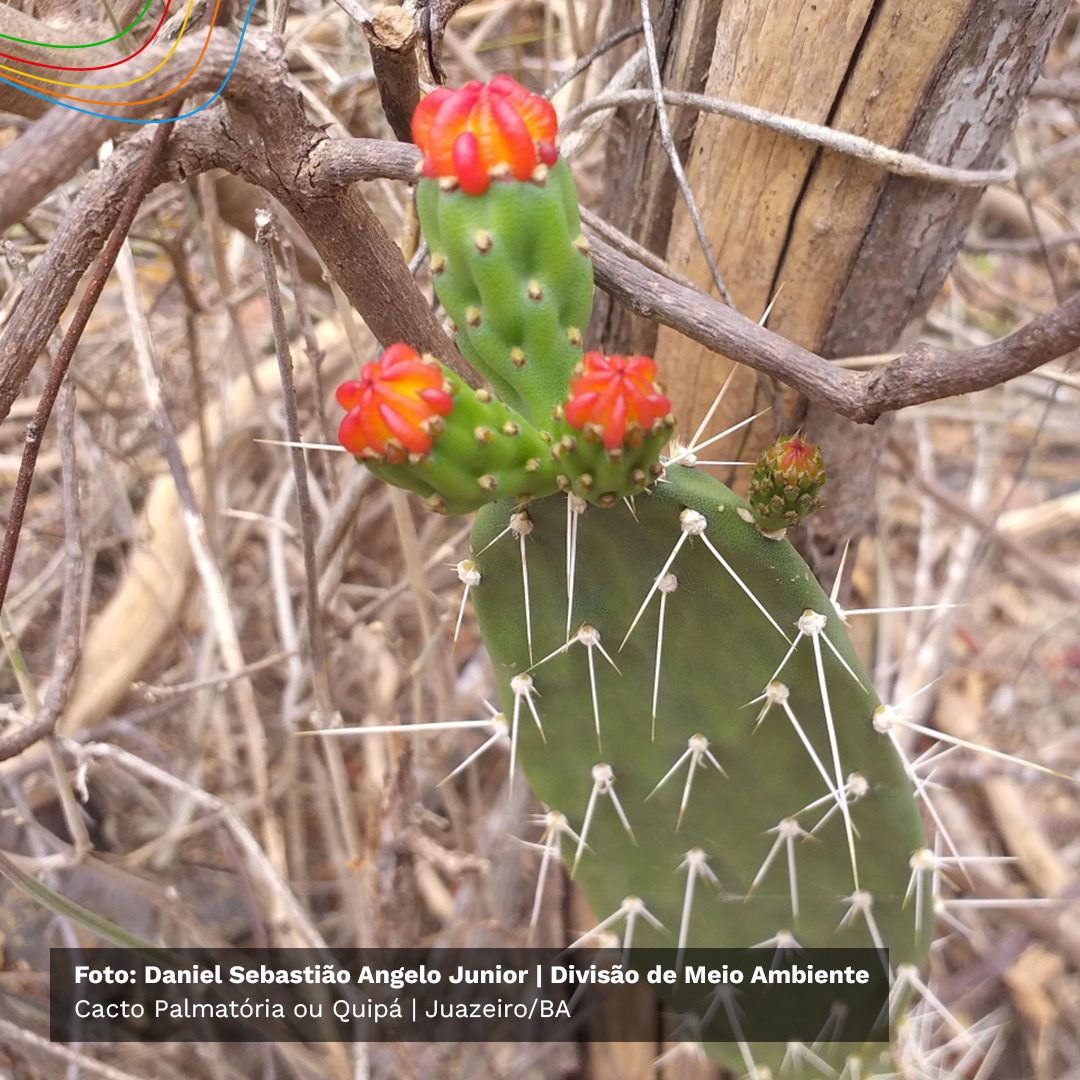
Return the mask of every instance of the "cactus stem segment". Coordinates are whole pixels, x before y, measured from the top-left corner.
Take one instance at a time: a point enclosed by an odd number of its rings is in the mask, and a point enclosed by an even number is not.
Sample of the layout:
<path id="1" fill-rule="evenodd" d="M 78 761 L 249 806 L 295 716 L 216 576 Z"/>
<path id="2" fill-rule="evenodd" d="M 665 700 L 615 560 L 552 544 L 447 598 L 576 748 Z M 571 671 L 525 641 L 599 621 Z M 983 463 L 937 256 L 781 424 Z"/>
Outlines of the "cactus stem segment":
<path id="1" fill-rule="evenodd" d="M 663 576 L 658 586 L 660 599 L 657 640 L 655 661 L 651 717 L 651 740 L 655 743 L 656 731 L 656 720 L 663 648 L 663 640 L 667 599 L 670 594 L 676 590 L 678 583 L 676 575 L 668 573 Z"/>
<path id="2" fill-rule="evenodd" d="M 626 919 L 622 940 L 622 949 L 625 956 L 632 947 L 634 925 L 638 918 L 643 918 L 656 929 L 663 931 L 664 927 L 648 910 L 643 901 L 638 896 L 627 896 L 623 900 L 617 910 L 603 920 L 570 945 L 569 949 L 575 949 L 605 932 L 621 920 Z"/>
<path id="3" fill-rule="evenodd" d="M 439 781 L 439 785 L 446 783 L 471 765 L 490 749 L 509 740 L 509 726 L 503 713 L 494 711 L 491 719 L 487 722 L 493 730 L 493 734 L 478 748 L 469 755 L 445 777 Z"/>
<path id="4" fill-rule="evenodd" d="M 571 871 L 571 879 L 575 876 L 578 864 L 587 845 L 587 839 L 599 796 L 603 795 L 609 797 L 620 821 L 632 843 L 637 844 L 632 828 L 614 788 L 615 774 L 609 763 L 599 762 L 591 768 L 592 786 Z"/>
<path id="5" fill-rule="evenodd" d="M 795 849 L 796 841 L 811 836 L 792 816 L 782 819 L 769 833 L 776 833 L 776 838 L 747 891 L 745 899 L 749 899 L 762 880 L 782 848 L 786 848 L 792 918 L 798 921 L 799 913 L 799 901 L 797 879 Z"/>
<path id="6" fill-rule="evenodd" d="M 687 870 L 687 879 L 682 908 L 677 946 L 676 969 L 681 971 L 683 955 L 687 944 L 695 885 L 698 878 L 703 878 L 719 889 L 720 883 L 712 869 L 708 866 L 706 853 L 703 849 L 695 847 L 686 852 L 683 862 L 679 866 L 679 870 Z"/>
<path id="7" fill-rule="evenodd" d="M 570 826 L 564 814 L 556 810 L 550 810 L 540 819 L 545 826 L 539 844 L 531 845 L 541 851 L 541 858 L 529 927 L 530 944 L 538 924 L 548 871 L 553 863 L 560 864 L 562 856 L 561 852 L 562 836 L 568 836 L 576 843 L 580 843 L 580 837 Z"/>
<path id="8" fill-rule="evenodd" d="M 859 876 L 856 856 L 854 828 L 848 803 L 848 794 L 841 764 L 835 724 L 828 691 L 822 652 L 820 643 L 821 635 L 820 631 L 811 636 L 822 704 L 833 762 L 841 812 L 843 816 L 853 880 L 855 889 L 859 890 Z"/>
<path id="9" fill-rule="evenodd" d="M 473 560 L 461 560 L 455 568 L 459 579 L 464 586 L 463 593 L 452 642 L 457 642 L 467 603 L 470 589 L 480 584 L 481 576 Z"/>
<path id="10" fill-rule="evenodd" d="M 680 536 L 658 574 L 634 618 L 620 646 L 620 651 L 624 648 L 654 594 L 658 590 L 660 583 L 668 572 L 685 541 L 692 536 L 703 536 L 707 525 L 707 519 L 700 512 L 685 507 L 680 514 Z"/>
<path id="11" fill-rule="evenodd" d="M 676 832 L 680 828 L 689 800 L 693 779 L 698 768 L 705 768 L 706 761 L 711 764 L 726 778 L 727 774 L 719 762 L 709 749 L 709 741 L 702 733 L 696 733 L 688 739 L 687 748 L 670 769 L 646 797 L 647 802 L 679 769 L 689 758 L 689 763 L 676 825 Z"/>

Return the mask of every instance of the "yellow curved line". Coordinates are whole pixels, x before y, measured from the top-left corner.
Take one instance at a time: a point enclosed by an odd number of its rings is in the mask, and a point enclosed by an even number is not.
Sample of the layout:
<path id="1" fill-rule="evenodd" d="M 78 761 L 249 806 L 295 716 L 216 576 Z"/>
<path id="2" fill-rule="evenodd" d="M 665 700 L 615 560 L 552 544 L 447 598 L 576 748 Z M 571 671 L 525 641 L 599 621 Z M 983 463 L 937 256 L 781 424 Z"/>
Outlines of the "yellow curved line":
<path id="1" fill-rule="evenodd" d="M 95 86 L 94 89 L 111 89 L 129 86 L 145 79 L 159 70 L 172 56 L 179 44 L 185 32 L 195 0 L 189 0 L 180 32 L 168 53 L 156 67 L 142 76 L 124 83 Z M 88 88 L 82 83 L 50 79 L 27 72 L 21 69 L 0 64 L 0 71 L 11 72 L 25 78 L 30 78 L 42 82 L 69 87 L 79 87 Z"/>

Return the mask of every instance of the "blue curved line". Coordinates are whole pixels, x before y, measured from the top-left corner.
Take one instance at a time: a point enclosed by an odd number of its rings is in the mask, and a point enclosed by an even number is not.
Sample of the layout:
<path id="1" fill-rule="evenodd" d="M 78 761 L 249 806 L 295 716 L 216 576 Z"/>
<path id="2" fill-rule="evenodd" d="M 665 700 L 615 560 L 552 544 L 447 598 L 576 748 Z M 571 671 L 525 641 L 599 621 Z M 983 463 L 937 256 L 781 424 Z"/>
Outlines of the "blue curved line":
<path id="1" fill-rule="evenodd" d="M 142 125 L 158 124 L 180 120 L 193 116 L 213 103 L 221 94 L 235 67 L 253 9 L 255 0 L 250 0 L 248 9 L 242 28 L 233 60 L 220 87 L 203 105 L 189 112 L 173 118 L 147 119 L 130 119 L 109 114 L 105 114 L 88 109 L 68 104 L 57 99 L 28 89 L 21 85 L 1 76 L 0 81 L 22 92 L 38 98 L 54 105 L 58 104 L 74 111 L 100 118 L 120 121 L 126 123 Z M 124 107 L 122 102 L 116 107 Z"/>

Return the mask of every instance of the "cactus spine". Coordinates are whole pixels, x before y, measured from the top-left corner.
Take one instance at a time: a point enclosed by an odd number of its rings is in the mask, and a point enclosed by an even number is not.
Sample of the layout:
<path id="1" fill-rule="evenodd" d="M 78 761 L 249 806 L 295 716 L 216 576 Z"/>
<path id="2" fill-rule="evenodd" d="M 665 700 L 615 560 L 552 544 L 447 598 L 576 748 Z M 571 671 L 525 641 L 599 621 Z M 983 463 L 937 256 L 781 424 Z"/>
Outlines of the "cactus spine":
<path id="1" fill-rule="evenodd" d="M 582 355 L 579 339 L 592 303 L 592 278 L 569 171 L 553 150 L 554 116 L 547 104 L 501 77 L 489 86 L 433 93 L 418 109 L 413 132 L 425 156 L 417 208 L 431 248 L 436 291 L 457 326 L 458 344 L 506 403 L 467 388 L 411 354 L 411 398 L 386 389 L 372 437 L 358 438 L 359 419 L 343 421 L 342 440 L 387 479 L 423 493 L 434 507 L 455 512 L 480 505 L 464 574 L 497 674 L 512 747 L 534 789 L 575 842 L 566 860 L 599 919 L 625 918 L 624 941 L 674 947 L 785 945 L 889 947 L 892 965 L 922 965 L 929 945 L 929 896 L 910 897 L 910 856 L 925 844 L 903 765 L 875 720 L 880 704 L 845 634 L 841 615 L 791 546 L 775 535 L 815 507 L 824 473 L 815 449 L 799 439 L 782 441 L 755 470 L 755 497 L 749 506 L 712 477 L 659 456 L 673 424 L 650 359 Z M 819 1059 L 838 1075 L 857 1046 L 815 1046 Z M 781 1050 L 751 1047 L 755 1062 L 778 1071 Z M 717 1056 L 744 1067 L 747 1048 L 714 1047 Z M 359 391 L 350 383 L 341 403 L 359 409 Z M 879 1075 L 869 1050 L 858 1075 Z"/>

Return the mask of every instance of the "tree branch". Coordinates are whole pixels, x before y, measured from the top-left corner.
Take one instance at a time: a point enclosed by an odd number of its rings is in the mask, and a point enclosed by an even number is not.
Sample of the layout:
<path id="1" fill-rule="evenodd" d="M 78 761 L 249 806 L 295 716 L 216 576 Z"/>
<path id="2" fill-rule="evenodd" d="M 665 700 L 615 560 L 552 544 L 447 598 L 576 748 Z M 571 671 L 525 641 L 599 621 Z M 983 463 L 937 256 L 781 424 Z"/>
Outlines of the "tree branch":
<path id="1" fill-rule="evenodd" d="M 171 149 L 154 182 L 218 166 L 270 191 L 294 216 L 362 316 L 382 343 L 405 339 L 461 370 L 464 365 L 413 282 L 397 249 L 378 222 L 354 181 L 379 177 L 412 180 L 420 154 L 414 146 L 364 140 L 332 140 L 307 120 L 278 47 L 258 37 L 243 54 L 226 89 L 230 108 L 220 105 L 178 124 Z M 886 366 L 869 373 L 846 370 L 753 323 L 697 289 L 675 282 L 593 238 L 593 257 L 598 285 L 633 311 L 664 324 L 711 349 L 789 385 L 807 397 L 856 422 L 869 423 L 897 409 L 997 385 L 1080 347 L 1080 294 L 1010 335 L 989 345 L 954 352 L 919 342 Z M 0 343 L 0 420 L 5 416 L 35 358 L 115 218 L 114 199 L 138 157 L 123 146 L 103 169 L 89 180 L 62 221 Z M 19 200 L 19 188 L 4 182 L 17 162 L 26 165 L 55 184 L 71 175 L 79 162 L 62 158 L 54 138 L 62 126 L 83 130 L 80 147 L 109 136 L 113 123 L 56 109 L 0 154 L 0 227 Z M 204 74 L 212 84 L 216 71 L 232 54 L 230 44 L 212 42 Z"/>
<path id="2" fill-rule="evenodd" d="M 595 235 L 589 242 L 598 286 L 636 313 L 670 327 L 713 350 L 783 382 L 807 397 L 856 422 L 871 423 L 887 412 L 1000 384 L 1080 347 L 1080 294 L 996 343 L 955 352 L 920 341 L 884 367 L 868 373 L 847 370 L 767 330 L 704 293 L 674 281 L 624 255 Z M 412 179 L 420 154 L 414 146 L 383 145 L 376 160 L 368 140 L 337 140 L 321 143 L 314 154 L 313 169 L 320 183 L 344 185 L 355 179 L 369 179 L 374 165 L 390 178 Z"/>
<path id="3" fill-rule="evenodd" d="M 152 179 L 154 183 L 221 166 L 272 193 L 299 223 L 335 278 L 378 340 L 386 344 L 407 339 L 423 351 L 433 353 L 465 377 L 473 378 L 415 283 L 397 246 L 392 242 L 357 185 L 342 189 L 319 182 L 312 155 L 327 134 L 308 120 L 300 96 L 293 87 L 281 48 L 270 40 L 255 38 L 243 51 L 225 91 L 228 100 L 177 124 L 169 157 Z M 128 140 L 84 186 L 66 212 L 0 340 L 0 422 L 6 417 L 39 353 L 116 218 L 116 193 L 127 185 L 149 137 L 141 133 Z M 71 174 L 95 142 L 108 137 L 115 123 L 56 107 L 0 155 L 0 192 L 7 196 L 4 173 L 24 165 L 58 183 Z M 232 45 L 210 43 L 206 75 L 213 86 L 216 70 L 232 59 Z M 56 132 L 58 118 L 72 130 L 72 139 L 61 149 L 51 147 L 40 131 Z M 64 156 L 74 142 L 82 148 L 74 162 Z"/>

